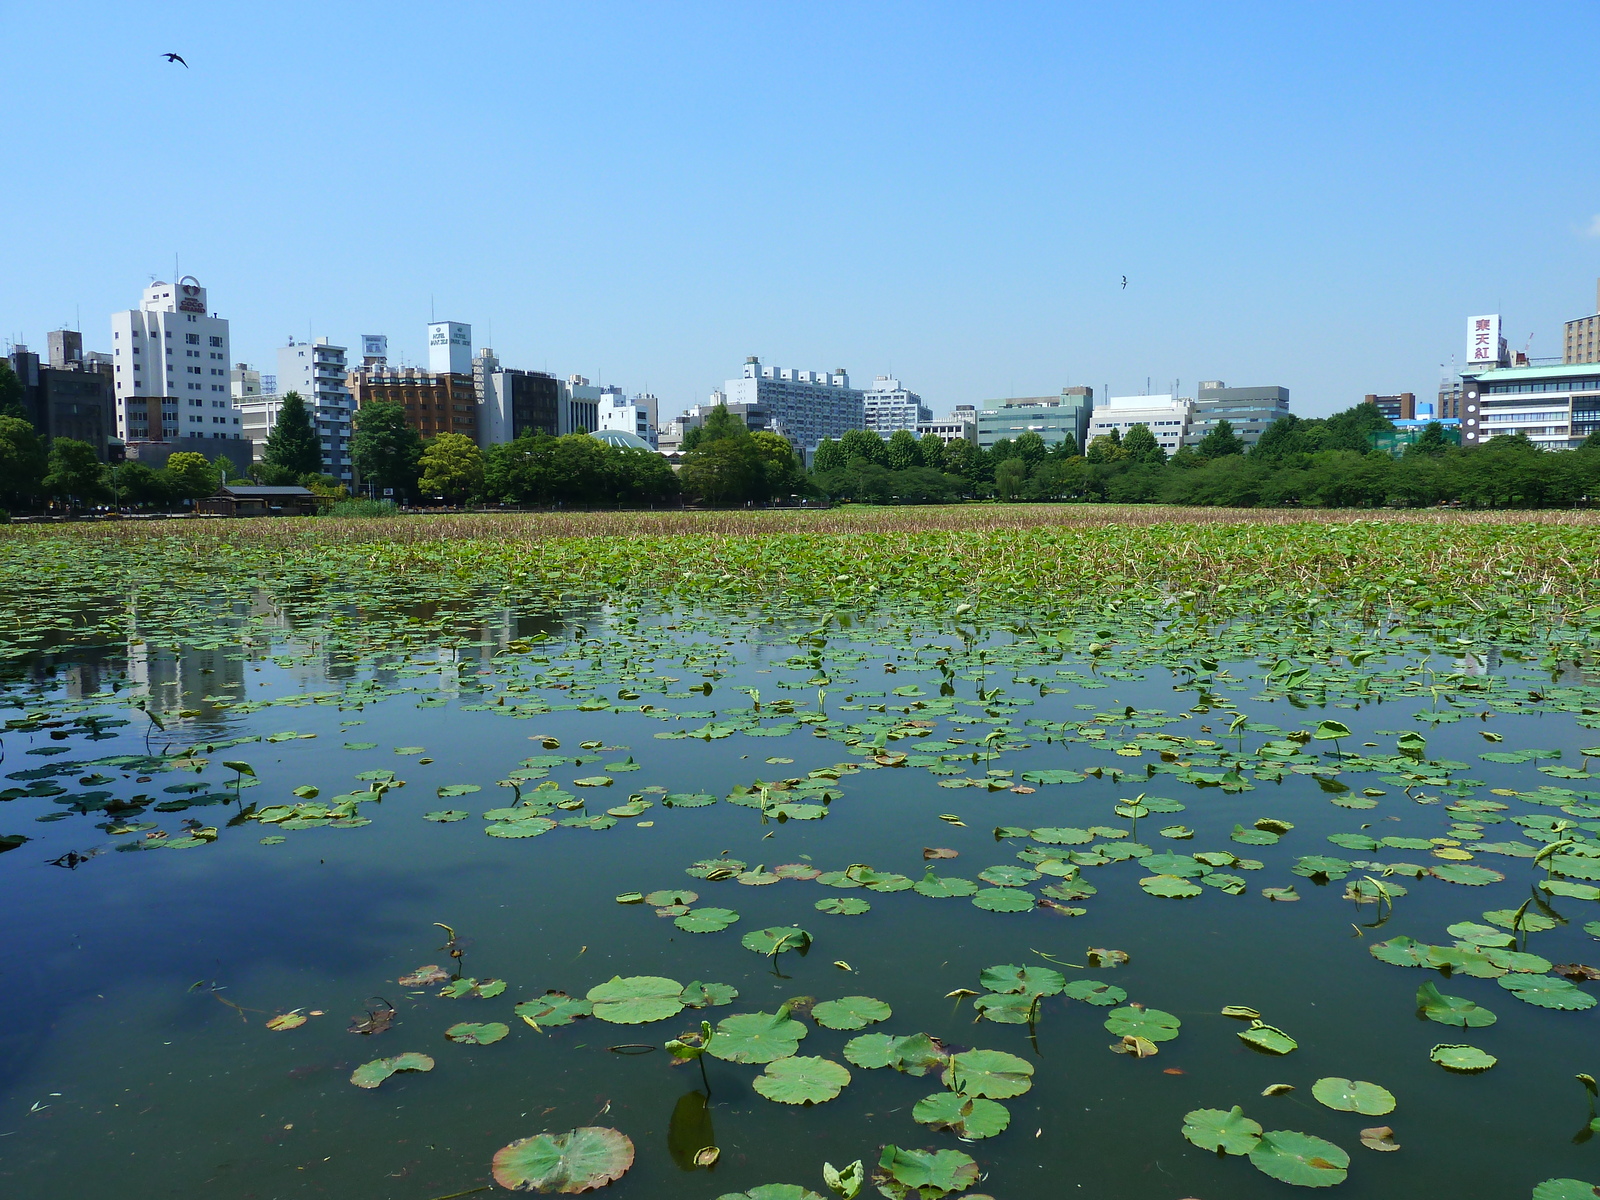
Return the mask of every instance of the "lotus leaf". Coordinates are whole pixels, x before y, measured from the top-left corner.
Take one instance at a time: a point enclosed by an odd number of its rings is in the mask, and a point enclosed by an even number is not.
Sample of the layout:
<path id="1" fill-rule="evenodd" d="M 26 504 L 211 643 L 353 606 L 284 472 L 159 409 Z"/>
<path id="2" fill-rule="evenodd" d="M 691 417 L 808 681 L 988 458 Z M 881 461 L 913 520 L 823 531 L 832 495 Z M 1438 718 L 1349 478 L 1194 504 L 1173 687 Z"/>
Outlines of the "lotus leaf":
<path id="1" fill-rule="evenodd" d="M 1353 1112 L 1370 1116 L 1384 1115 L 1393 1111 L 1396 1105 L 1395 1097 L 1386 1088 L 1364 1081 L 1354 1081 L 1339 1077 L 1324 1077 L 1315 1082 L 1312 1089 L 1313 1095 L 1319 1102 L 1332 1109 Z"/>
<path id="2" fill-rule="evenodd" d="M 1477 1072 L 1489 1069 L 1497 1063 L 1498 1059 L 1475 1047 L 1463 1044 L 1438 1044 L 1433 1047 L 1429 1056 L 1434 1063 L 1453 1071 L 1468 1073 Z"/>
<path id="3" fill-rule="evenodd" d="M 1161 875 L 1170 875 L 1185 878 L 1198 878 L 1211 872 L 1212 867 L 1188 855 L 1169 853 L 1152 854 L 1141 859 L 1140 864 L 1143 869 Z"/>
<path id="4" fill-rule="evenodd" d="M 1532 1194 L 1532 1200 L 1593 1200 L 1600 1195 L 1600 1187 L 1580 1180 L 1569 1178 L 1553 1178 L 1542 1182 L 1535 1187 Z"/>
<path id="5" fill-rule="evenodd" d="M 464 810 L 438 810 L 423 814 L 425 820 L 441 823 L 451 823 L 465 820 L 470 814 Z"/>
<path id="6" fill-rule="evenodd" d="M 1047 967 L 1004 965 L 986 968 L 980 974 L 980 984 L 994 992 L 1046 995 L 1054 995 L 1062 991 L 1066 984 L 1065 975 Z"/>
<path id="7" fill-rule="evenodd" d="M 589 1000 L 575 998 L 558 991 L 552 991 L 534 999 L 515 1005 L 514 1012 L 530 1025 L 536 1028 L 552 1028 L 567 1025 L 578 1019 L 593 1016 L 593 1006 Z"/>
<path id="8" fill-rule="evenodd" d="M 1483 913 L 1484 919 L 1492 924 L 1516 932 L 1542 932 L 1557 928 L 1560 923 L 1557 919 L 1530 908 L 1519 910 L 1494 910 Z"/>
<path id="9" fill-rule="evenodd" d="M 297 1028 L 307 1023 L 308 1018 L 306 1014 L 299 1010 L 294 1010 L 293 1012 L 277 1015 L 265 1022 L 266 1027 L 272 1031 L 285 1031 Z"/>
<path id="10" fill-rule="evenodd" d="M 1492 927 L 1472 922 L 1458 922 L 1447 927 L 1447 932 L 1454 938 L 1477 946 L 1502 948 L 1512 945 L 1515 939 L 1512 935 Z"/>
<path id="11" fill-rule="evenodd" d="M 936 1151 L 901 1149 L 891 1144 L 884 1147 L 878 1163 L 880 1174 L 874 1177 L 881 1192 L 892 1200 L 905 1200 L 909 1197 L 920 1197 L 924 1200 L 936 1200 L 951 1193 L 965 1190 L 977 1182 L 980 1170 L 972 1158 L 957 1151 L 945 1149 Z"/>
<path id="12" fill-rule="evenodd" d="M 499 1022 L 485 1023 L 458 1023 L 448 1028 L 445 1032 L 446 1039 L 465 1044 L 484 1045 L 491 1044 L 505 1038 L 509 1032 L 509 1026 Z"/>
<path id="13" fill-rule="evenodd" d="M 876 1033 L 857 1036 L 847 1042 L 843 1051 L 845 1058 L 853 1065 L 866 1069 L 884 1068 L 890 1065 L 892 1051 L 903 1039 L 894 1035 Z"/>
<path id="14" fill-rule="evenodd" d="M 682 985 L 671 979 L 648 976 L 623 977 L 615 976 L 609 981 L 590 989 L 586 997 L 593 1007 L 593 1016 L 604 1021 L 621 1024 L 642 1024 L 670 1018 L 683 1010 Z"/>
<path id="15" fill-rule="evenodd" d="M 978 874 L 978 878 L 987 883 L 1000 887 L 1021 887 L 1040 878 L 1040 872 L 1029 868 L 1012 864 L 1001 864 L 987 868 Z"/>
<path id="16" fill-rule="evenodd" d="M 453 784 L 440 787 L 435 792 L 441 798 L 448 798 L 475 793 L 481 791 L 481 786 L 472 784 Z"/>
<path id="17" fill-rule="evenodd" d="M 1595 996 L 1579 988 L 1570 980 L 1556 976 L 1519 973 L 1500 976 L 1499 985 L 1511 992 L 1519 999 L 1542 1008 L 1561 1010 L 1584 1010 L 1594 1007 L 1597 1001 Z"/>
<path id="18" fill-rule="evenodd" d="M 745 934 L 740 942 L 746 949 L 768 956 L 774 956 L 785 951 L 796 950 L 804 953 L 811 944 L 811 935 L 803 929 L 791 926 L 787 927 L 770 927 Z"/>
<path id="19" fill-rule="evenodd" d="M 1280 835 L 1274 832 L 1245 827 L 1236 823 L 1229 839 L 1241 844 L 1262 846 L 1275 845 L 1280 839 Z"/>
<path id="20" fill-rule="evenodd" d="M 1428 1019 L 1443 1024 L 1469 1028 L 1485 1027 L 1494 1024 L 1497 1019 L 1495 1014 L 1479 1006 L 1469 999 L 1441 994 L 1433 983 L 1429 982 L 1419 988 L 1416 999 L 1419 1012 Z M 1369 1115 L 1382 1115 L 1377 1112 Z"/>
<path id="21" fill-rule="evenodd" d="M 411 973 L 400 977 L 397 981 L 402 987 L 423 987 L 442 982 L 449 978 L 449 974 L 433 963 L 420 967 Z"/>
<path id="22" fill-rule="evenodd" d="M 745 1192 L 724 1194 L 716 1200 L 825 1200 L 821 1195 L 799 1185 L 789 1184 L 766 1184 L 757 1186 Z"/>
<path id="23" fill-rule="evenodd" d="M 838 1000 L 828 1001 L 813 1006 L 811 1013 L 812 1019 L 826 1028 L 838 1030 L 857 1030 L 889 1018 L 893 1014 L 889 1005 L 873 998 L 858 996 L 847 996 Z"/>
<path id="24" fill-rule="evenodd" d="M 1345 860 L 1331 856 L 1313 855 L 1300 857 L 1291 869 L 1292 873 L 1316 880 L 1321 879 L 1332 881 L 1343 879 L 1352 868 L 1352 864 Z"/>
<path id="25" fill-rule="evenodd" d="M 1484 957 L 1495 967 L 1503 971 L 1542 974 L 1551 971 L 1551 961 L 1538 955 L 1504 949 L 1490 948 L 1484 950 Z"/>
<path id="26" fill-rule="evenodd" d="M 1010 1112 L 1005 1106 L 993 1100 L 966 1096 L 946 1091 L 920 1099 L 913 1108 L 912 1116 L 915 1121 L 938 1130 L 949 1130 L 965 1140 L 980 1139 L 995 1136 L 1004 1131 L 1009 1124 Z"/>
<path id="27" fill-rule="evenodd" d="M 1298 1048 L 1298 1043 L 1282 1030 L 1255 1019 L 1249 1029 L 1238 1032 L 1237 1036 L 1243 1041 L 1257 1049 L 1275 1055 L 1287 1054 Z"/>
<path id="28" fill-rule="evenodd" d="M 850 1081 L 850 1073 L 845 1067 L 826 1058 L 800 1056 L 783 1058 L 768 1063 L 763 1072 L 752 1081 L 754 1089 L 770 1100 L 788 1104 L 816 1104 L 835 1098 Z"/>
<path id="29" fill-rule="evenodd" d="M 1263 1128 L 1256 1122 L 1244 1116 L 1241 1106 L 1234 1106 L 1231 1110 L 1207 1109 L 1192 1110 L 1185 1115 L 1181 1133 L 1188 1141 L 1201 1149 L 1224 1154 L 1246 1155 L 1259 1143 Z"/>
<path id="30" fill-rule="evenodd" d="M 1269 887 L 1261 889 L 1263 896 L 1274 902 L 1297 902 L 1300 898 L 1293 884 L 1285 887 Z"/>
<path id="31" fill-rule="evenodd" d="M 615 1129 L 589 1126 L 558 1134 L 543 1133 L 512 1142 L 495 1153 L 492 1163 L 493 1176 L 498 1186 L 511 1190 L 572 1194 L 599 1188 L 619 1179 L 633 1165 L 635 1150 L 630 1139 Z"/>
<path id="32" fill-rule="evenodd" d="M 1160 1010 L 1129 1005 L 1112 1009 L 1104 1023 L 1105 1029 L 1114 1035 L 1123 1037 L 1130 1036 L 1142 1037 L 1154 1042 L 1170 1041 L 1178 1037 L 1181 1024 L 1180 1018 Z"/>
<path id="33" fill-rule="evenodd" d="M 699 981 L 693 981 L 683 989 L 682 997 L 687 1008 L 701 1008 L 728 1004 L 738 997 L 738 990 L 730 985 L 718 983 L 703 983 Z"/>
<path id="34" fill-rule="evenodd" d="M 728 928 L 740 919 L 739 914 L 733 910 L 719 907 L 705 907 L 687 912 L 677 916 L 674 921 L 676 927 L 689 933 L 706 933 L 717 932 Z"/>
<path id="35" fill-rule="evenodd" d="M 1038 1012 L 1037 1004 L 1040 998 L 1037 994 L 1001 994 L 977 996 L 973 1001 L 974 1009 L 984 1018 L 998 1023 L 1025 1024 L 1036 1020 Z"/>
<path id="36" fill-rule="evenodd" d="M 1029 835 L 1034 840 L 1044 844 L 1055 845 L 1079 845 L 1088 844 L 1094 841 L 1095 835 L 1087 830 L 1068 827 L 1060 828 L 1049 827 L 1033 829 Z"/>
<path id="37" fill-rule="evenodd" d="M 1138 884 L 1145 892 L 1154 896 L 1168 898 L 1190 898 L 1201 895 L 1203 891 L 1202 887 L 1178 876 L 1162 874 L 1142 878 Z"/>
<path id="38" fill-rule="evenodd" d="M 1091 979 L 1081 978 L 1068 982 L 1062 991 L 1068 998 L 1081 1001 L 1092 1005 L 1106 1007 L 1120 1004 L 1126 999 L 1127 993 L 1122 988 Z"/>
<path id="39" fill-rule="evenodd" d="M 799 1043 L 806 1035 L 806 1026 L 788 1016 L 788 1007 L 784 1006 L 776 1013 L 737 1014 L 721 1019 L 707 1051 L 712 1057 L 731 1062 L 766 1063 L 794 1055 Z"/>
<path id="40" fill-rule="evenodd" d="M 940 1077 L 947 1087 L 963 1095 L 994 1099 L 1002 1099 L 1023 1094 L 1031 1088 L 1034 1068 L 1028 1061 L 1006 1052 L 979 1049 L 950 1056 Z"/>
<path id="41" fill-rule="evenodd" d="M 396 1072 L 409 1071 L 427 1072 L 432 1070 L 435 1064 L 430 1055 L 414 1052 L 409 1052 L 372 1061 L 361 1065 L 350 1075 L 350 1083 L 365 1089 L 375 1088 Z"/>
<path id="42" fill-rule="evenodd" d="M 673 793 L 665 795 L 662 799 L 663 807 L 695 808 L 711 805 L 717 803 L 717 797 L 703 793 Z"/>
<path id="43" fill-rule="evenodd" d="M 1269 1131 L 1263 1133 L 1259 1142 L 1249 1153 L 1250 1162 L 1264 1173 L 1280 1181 L 1300 1186 L 1315 1187 L 1333 1186 L 1346 1180 L 1349 1155 L 1337 1146 L 1320 1138 L 1293 1131 Z"/>
<path id="44" fill-rule="evenodd" d="M 855 897 L 829 897 L 815 902 L 814 907 L 821 912 L 834 915 L 860 915 L 870 911 L 871 906 L 869 902 Z"/>
<path id="45" fill-rule="evenodd" d="M 913 888 L 921 895 L 932 898 L 967 897 L 973 896 L 978 890 L 977 884 L 969 880 L 952 877 L 941 878 L 934 875 L 931 868 L 923 879 L 916 882 Z"/>
<path id="46" fill-rule="evenodd" d="M 646 894 L 643 898 L 646 903 L 656 907 L 663 907 L 675 905 L 691 905 L 699 898 L 698 893 L 692 891 L 679 889 L 661 889 Z"/>
<path id="47" fill-rule="evenodd" d="M 1036 906 L 1036 902 L 1030 893 L 1016 888 L 991 887 L 979 890 L 972 897 L 972 904 L 987 911 L 1001 913 L 1008 912 L 1012 913 L 1030 911 Z"/>
<path id="48" fill-rule="evenodd" d="M 539 836 L 556 827 L 556 822 L 548 818 L 540 817 L 529 817 L 492 824 L 485 827 L 485 833 L 490 836 L 502 838 L 525 838 Z"/>
<path id="49" fill-rule="evenodd" d="M 1393 1140 L 1393 1128 L 1386 1126 L 1361 1129 L 1360 1134 L 1360 1141 L 1365 1147 L 1375 1151 L 1395 1151 L 1400 1148 L 1399 1144 Z"/>
<path id="50" fill-rule="evenodd" d="M 1480 886 L 1505 880 L 1505 874 L 1490 868 L 1475 865 L 1458 863 L 1448 863 L 1443 865 L 1432 867 L 1428 873 L 1444 881 L 1470 886 Z"/>

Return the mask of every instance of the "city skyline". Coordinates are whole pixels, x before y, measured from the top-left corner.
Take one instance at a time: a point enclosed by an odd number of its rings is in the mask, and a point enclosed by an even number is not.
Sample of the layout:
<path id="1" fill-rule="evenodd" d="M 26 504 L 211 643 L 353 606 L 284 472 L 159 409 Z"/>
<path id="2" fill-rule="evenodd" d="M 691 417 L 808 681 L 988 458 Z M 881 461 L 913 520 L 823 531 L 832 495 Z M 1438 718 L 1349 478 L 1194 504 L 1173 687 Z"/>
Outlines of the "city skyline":
<path id="1" fill-rule="evenodd" d="M 388 331 L 393 361 L 423 362 L 426 319 L 465 320 L 504 363 L 656 393 L 666 415 L 700 402 L 744 356 L 903 378 L 937 414 L 974 400 L 1093 386 L 1098 396 L 1191 390 L 1200 379 L 1289 386 L 1301 414 L 1330 413 L 1370 392 L 1432 394 L 1459 347 L 1463 314 L 1502 312 L 1512 348 L 1558 356 L 1564 322 L 1587 315 L 1600 257 L 1593 157 L 1573 150 L 1567 114 L 1591 96 L 1592 10 L 1560 3 L 1517 14 L 1515 37 L 1498 34 L 1500 10 L 1151 5 L 1135 23 L 1113 13 L 1022 4 L 998 14 L 951 5 L 795 10 L 607 5 L 570 12 L 549 5 L 441 22 L 418 5 L 328 11 L 293 2 L 267 13 L 179 5 L 152 14 L 96 2 L 11 13 L 13 44 L 30 46 L 0 83 L 8 109 L 76 147 L 75 172 L 43 172 L 8 197 L 16 243 L 0 288 L 0 333 L 35 346 L 55 326 L 81 327 L 87 348 L 104 350 L 104 317 L 152 277 L 199 276 L 235 330 L 234 359 L 268 367 L 288 334 L 350 346 L 363 331 Z M 468 64 L 488 45 L 541 47 L 540 86 L 479 70 L 446 91 L 392 88 L 394 64 L 453 54 Z M 464 190 L 396 185 L 405 173 L 491 159 L 493 184 Z M 1540 164 L 1537 189 L 1473 182 L 1482 166 L 1504 158 Z M 156 95 L 164 116 L 126 138 L 125 100 Z M 335 145 L 327 172 L 305 177 L 306 134 Z M 155 181 L 150 163 L 182 164 Z M 159 58 L 177 46 L 188 70 Z"/>

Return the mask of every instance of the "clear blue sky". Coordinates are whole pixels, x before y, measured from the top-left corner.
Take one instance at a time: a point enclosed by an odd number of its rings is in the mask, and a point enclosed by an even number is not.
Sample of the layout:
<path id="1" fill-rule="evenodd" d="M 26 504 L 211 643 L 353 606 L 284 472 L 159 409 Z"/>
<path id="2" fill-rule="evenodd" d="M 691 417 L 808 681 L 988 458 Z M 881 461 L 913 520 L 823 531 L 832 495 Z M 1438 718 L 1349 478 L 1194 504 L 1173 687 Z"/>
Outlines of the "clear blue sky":
<path id="1" fill-rule="evenodd" d="M 81 320 L 89 349 L 109 347 L 109 316 L 180 261 L 232 323 L 234 355 L 271 370 L 286 336 L 389 334 L 392 356 L 420 360 L 429 315 L 470 322 L 506 363 L 656 391 L 667 416 L 704 397 L 754 352 L 769 364 L 898 375 L 935 407 L 1082 383 L 1123 395 L 1206 378 L 1290 387 L 1296 412 L 1324 414 L 1374 391 L 1432 392 L 1474 313 L 1502 311 L 1513 347 L 1559 355 L 1560 321 L 1593 312 L 1600 265 L 1599 42 L 1595 4 L 473 3 L 2 3 L 7 48 L 0 98 L 8 123 L 0 334 L 42 346 L 46 330 Z"/>

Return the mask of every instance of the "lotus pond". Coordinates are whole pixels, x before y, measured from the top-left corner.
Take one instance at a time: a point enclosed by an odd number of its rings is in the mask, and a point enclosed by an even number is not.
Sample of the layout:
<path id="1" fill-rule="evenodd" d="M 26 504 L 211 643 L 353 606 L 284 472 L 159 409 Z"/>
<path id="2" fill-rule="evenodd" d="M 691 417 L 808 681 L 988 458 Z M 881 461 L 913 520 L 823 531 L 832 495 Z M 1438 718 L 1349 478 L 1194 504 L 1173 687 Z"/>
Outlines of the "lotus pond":
<path id="1" fill-rule="evenodd" d="M 9 1196 L 442 1198 L 518 1189 L 671 1200 L 802 1200 L 832 1196 L 1051 1198 L 1287 1197 L 1318 1186 L 1352 1197 L 1593 1197 L 1599 1176 L 1600 983 L 1600 527 L 1588 522 L 1048 523 L 1019 527 L 640 531 L 577 536 L 511 519 L 495 527 L 383 521 L 6 532 L 0 540 L 0 882 L 14 974 L 0 1028 L 0 1191 Z"/>

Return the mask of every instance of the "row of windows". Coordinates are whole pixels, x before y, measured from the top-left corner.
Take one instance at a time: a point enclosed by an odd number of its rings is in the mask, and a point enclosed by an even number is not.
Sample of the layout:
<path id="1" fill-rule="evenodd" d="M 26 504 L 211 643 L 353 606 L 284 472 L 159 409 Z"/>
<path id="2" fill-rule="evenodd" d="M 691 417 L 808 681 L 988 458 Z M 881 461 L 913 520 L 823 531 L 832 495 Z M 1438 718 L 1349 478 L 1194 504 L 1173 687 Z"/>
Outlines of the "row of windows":
<path id="1" fill-rule="evenodd" d="M 1544 422 L 1556 420 L 1566 420 L 1568 413 L 1564 410 L 1556 411 L 1529 413 L 1485 413 L 1482 421 L 1486 424 L 1492 423 L 1525 422 Z"/>
<path id="2" fill-rule="evenodd" d="M 1488 384 L 1481 389 L 1486 394 L 1504 394 L 1558 392 L 1576 390 L 1580 391 L 1600 389 L 1600 377 L 1555 381 L 1537 381 Z"/>

